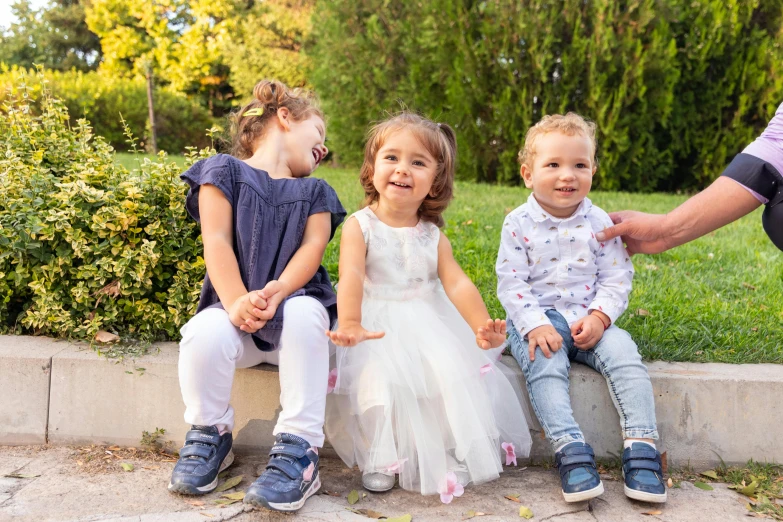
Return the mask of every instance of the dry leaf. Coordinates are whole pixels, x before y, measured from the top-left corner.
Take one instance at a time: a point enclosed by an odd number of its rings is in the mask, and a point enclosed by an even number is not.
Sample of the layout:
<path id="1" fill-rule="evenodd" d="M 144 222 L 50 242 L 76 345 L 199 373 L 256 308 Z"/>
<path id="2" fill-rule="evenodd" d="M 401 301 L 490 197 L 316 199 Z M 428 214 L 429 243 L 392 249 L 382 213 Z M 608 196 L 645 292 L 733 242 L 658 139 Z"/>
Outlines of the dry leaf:
<path id="1" fill-rule="evenodd" d="M 661 454 L 661 458 L 662 472 L 665 476 L 668 470 L 668 464 L 667 451 L 665 451 Z"/>
<path id="2" fill-rule="evenodd" d="M 357 490 L 351 490 L 347 496 L 347 500 L 350 505 L 352 505 L 356 504 L 359 500 L 359 495 Z"/>
<path id="3" fill-rule="evenodd" d="M 668 478 L 667 484 L 669 488 L 671 488 L 673 487 L 673 483 L 672 478 Z"/>
<path id="4" fill-rule="evenodd" d="M 221 497 L 227 498 L 233 500 L 243 500 L 245 495 L 245 492 L 241 491 L 237 492 L 225 494 L 221 495 Z"/>
<path id="5" fill-rule="evenodd" d="M 519 496 L 521 495 L 517 494 L 510 494 L 503 497 L 505 498 L 514 502 L 520 503 Z"/>
<path id="6" fill-rule="evenodd" d="M 193 506 L 200 507 L 198 506 L 202 506 L 206 503 L 204 501 L 198 500 L 186 500 L 186 504 L 187 503 Z"/>
<path id="7" fill-rule="evenodd" d="M 642 512 L 643 515 L 653 516 L 662 514 L 662 511 L 658 510 L 654 510 L 652 511 Z"/>
<path id="8" fill-rule="evenodd" d="M 227 480 L 222 484 L 215 489 L 214 491 L 217 493 L 223 492 L 235 487 L 240 484 L 243 478 L 243 475 L 238 475 Z"/>
<path id="9" fill-rule="evenodd" d="M 754 291 L 757 289 L 756 286 L 750 284 L 746 282 L 742 282 L 742 286 L 749 289 Z"/>
<path id="10" fill-rule="evenodd" d="M 106 285 L 95 293 L 94 295 L 101 294 L 109 295 L 111 297 L 116 297 L 120 295 L 120 282 L 121 281 L 117 280 L 113 282 Z"/>
<path id="11" fill-rule="evenodd" d="M 101 343 L 111 343 L 119 341 L 120 337 L 117 335 L 103 330 L 99 330 L 95 336 L 95 340 Z"/>
<path id="12" fill-rule="evenodd" d="M 410 514 L 406 514 L 396 517 L 387 518 L 385 522 L 411 522 L 412 518 Z"/>
<path id="13" fill-rule="evenodd" d="M 200 514 L 206 517 L 208 517 L 212 518 L 216 515 L 204 512 L 200 512 Z"/>
<path id="14" fill-rule="evenodd" d="M 531 509 L 526 506 L 521 506 L 519 510 L 519 517 L 521 517 L 527 519 L 531 519 L 535 516 L 534 515 Z"/>
<path id="15" fill-rule="evenodd" d="M 492 514 L 490 513 L 478 512 L 474 510 L 469 510 L 469 511 L 465 513 L 465 518 L 461 519 L 464 520 L 468 520 L 473 518 L 476 517 L 487 516 Z"/>
<path id="16" fill-rule="evenodd" d="M 641 309 L 637 309 L 636 313 L 640 316 L 649 316 L 651 315 L 649 311 L 639 308 Z"/>
<path id="17" fill-rule="evenodd" d="M 111 451 L 117 451 L 121 449 L 119 446 L 113 446 L 106 448 Z"/>
<path id="18" fill-rule="evenodd" d="M 351 509 L 352 512 L 363 515 L 369 518 L 375 519 L 379 519 L 386 518 L 386 516 L 379 512 L 373 510 L 367 509 Z"/>
<path id="19" fill-rule="evenodd" d="M 129 463 L 124 462 L 120 464 L 123 469 L 127 472 L 132 472 L 134 468 L 134 466 L 133 465 Z"/>
<path id="20" fill-rule="evenodd" d="M 239 502 L 238 500 L 230 499 L 217 499 L 213 501 L 215 502 L 213 503 L 224 506 L 230 505 L 234 503 Z"/>
<path id="21" fill-rule="evenodd" d="M 22 479 L 27 479 L 36 478 L 41 476 L 40 474 L 32 475 L 28 474 L 12 473 L 11 474 L 7 474 L 3 477 Z"/>
<path id="22" fill-rule="evenodd" d="M 323 489 L 321 490 L 322 494 L 325 494 L 329 496 L 337 497 L 341 497 L 341 494 Z"/>
<path id="23" fill-rule="evenodd" d="M 155 470 L 160 469 L 160 466 L 143 466 L 143 469 L 150 470 Z"/>

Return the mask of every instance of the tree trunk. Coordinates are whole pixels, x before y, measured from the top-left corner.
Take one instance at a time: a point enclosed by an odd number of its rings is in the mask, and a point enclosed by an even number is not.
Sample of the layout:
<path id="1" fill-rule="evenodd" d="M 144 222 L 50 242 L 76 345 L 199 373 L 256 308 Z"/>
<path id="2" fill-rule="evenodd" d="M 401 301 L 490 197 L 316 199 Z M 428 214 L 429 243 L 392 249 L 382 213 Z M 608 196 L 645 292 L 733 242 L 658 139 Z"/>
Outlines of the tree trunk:
<path id="1" fill-rule="evenodd" d="M 146 70 L 147 88 L 148 110 L 151 135 L 150 149 L 156 155 L 158 151 L 157 145 L 156 130 L 154 107 L 153 100 L 153 82 L 152 67 L 150 66 Z"/>

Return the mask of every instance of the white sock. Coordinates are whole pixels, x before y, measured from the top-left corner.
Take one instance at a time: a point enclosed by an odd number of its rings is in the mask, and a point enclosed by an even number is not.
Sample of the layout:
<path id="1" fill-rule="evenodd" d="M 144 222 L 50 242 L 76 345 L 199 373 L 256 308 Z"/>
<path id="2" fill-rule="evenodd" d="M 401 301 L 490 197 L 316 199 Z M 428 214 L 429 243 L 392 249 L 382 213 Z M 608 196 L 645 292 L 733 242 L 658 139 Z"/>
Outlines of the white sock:
<path id="1" fill-rule="evenodd" d="M 633 443 L 641 443 L 646 444 L 650 446 L 654 449 L 657 449 L 655 444 L 651 442 L 644 441 L 632 439 L 625 439 L 624 442 L 624 449 L 630 448 L 631 447 Z"/>
<path id="2" fill-rule="evenodd" d="M 578 442 L 576 441 L 568 441 L 570 442 L 566 442 L 557 447 L 555 451 L 556 453 L 561 451 L 565 446 L 572 443 L 573 442 Z"/>

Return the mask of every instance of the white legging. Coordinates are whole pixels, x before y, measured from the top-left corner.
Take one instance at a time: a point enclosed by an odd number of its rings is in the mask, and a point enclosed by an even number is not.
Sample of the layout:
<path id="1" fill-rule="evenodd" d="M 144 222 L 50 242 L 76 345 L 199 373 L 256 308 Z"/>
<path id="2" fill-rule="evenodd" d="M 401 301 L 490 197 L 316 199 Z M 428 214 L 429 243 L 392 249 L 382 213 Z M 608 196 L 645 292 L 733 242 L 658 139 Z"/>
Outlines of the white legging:
<path id="1" fill-rule="evenodd" d="M 235 370 L 265 363 L 279 365 L 281 411 L 273 434 L 291 433 L 302 437 L 315 447 L 323 446 L 324 438 L 323 429 L 329 366 L 329 346 L 324 331 L 329 328 L 328 314 L 324 306 L 312 297 L 298 296 L 285 301 L 284 322 L 279 350 L 265 353 L 256 347 L 251 336 L 234 326 L 223 309 L 207 309 L 194 316 L 181 330 L 182 337 L 179 359 L 179 380 L 186 409 L 184 417 L 187 423 L 197 425 L 215 425 L 222 431 L 233 431 L 235 410 L 229 404 Z"/>

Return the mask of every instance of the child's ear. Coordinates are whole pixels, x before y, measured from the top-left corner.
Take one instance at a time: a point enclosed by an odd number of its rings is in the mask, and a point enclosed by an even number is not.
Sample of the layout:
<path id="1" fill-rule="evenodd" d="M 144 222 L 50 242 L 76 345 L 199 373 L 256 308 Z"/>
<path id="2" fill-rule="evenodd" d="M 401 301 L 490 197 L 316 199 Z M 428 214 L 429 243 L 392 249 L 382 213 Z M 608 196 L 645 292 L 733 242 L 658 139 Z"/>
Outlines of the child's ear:
<path id="1" fill-rule="evenodd" d="M 290 110 L 286 107 L 279 107 L 276 112 L 277 118 L 280 125 L 285 131 L 290 130 Z"/>
<path id="2" fill-rule="evenodd" d="M 522 164 L 520 168 L 520 175 L 524 181 L 525 185 L 528 189 L 533 189 L 532 176 L 532 171 L 526 164 Z"/>
<path id="3" fill-rule="evenodd" d="M 592 175 L 594 176 L 597 170 L 597 166 L 595 164 L 592 168 Z"/>

